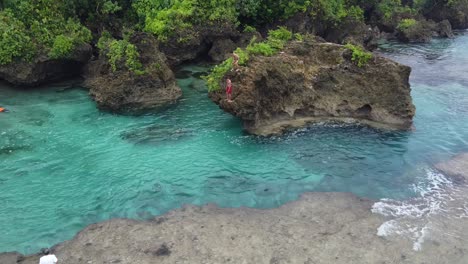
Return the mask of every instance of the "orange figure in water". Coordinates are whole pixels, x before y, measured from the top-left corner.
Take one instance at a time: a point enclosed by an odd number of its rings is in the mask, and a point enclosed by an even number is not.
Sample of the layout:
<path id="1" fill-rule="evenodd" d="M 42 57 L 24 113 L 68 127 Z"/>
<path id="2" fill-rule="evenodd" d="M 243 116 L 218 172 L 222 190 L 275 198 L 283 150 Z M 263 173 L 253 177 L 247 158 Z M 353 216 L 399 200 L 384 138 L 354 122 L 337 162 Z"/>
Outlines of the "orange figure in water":
<path id="1" fill-rule="evenodd" d="M 0 113 L 4 112 L 6 112 L 4 113 L 9 112 L 8 109 L 1 107 L 0 108 Z"/>

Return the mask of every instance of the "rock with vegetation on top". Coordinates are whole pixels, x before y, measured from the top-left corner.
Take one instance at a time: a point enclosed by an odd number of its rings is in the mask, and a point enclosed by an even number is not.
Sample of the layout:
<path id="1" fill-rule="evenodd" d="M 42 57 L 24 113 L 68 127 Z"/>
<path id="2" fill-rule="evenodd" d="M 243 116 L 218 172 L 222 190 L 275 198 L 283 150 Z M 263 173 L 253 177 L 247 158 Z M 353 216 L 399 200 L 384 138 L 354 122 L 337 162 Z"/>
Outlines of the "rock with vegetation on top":
<path id="1" fill-rule="evenodd" d="M 412 121 L 415 111 L 410 92 L 409 77 L 411 68 L 382 57 L 368 53 L 356 46 L 350 45 L 346 46 L 322 42 L 307 38 L 306 40 L 290 42 L 283 51 L 271 56 L 251 55 L 248 63 L 237 71 L 230 71 L 225 75 L 233 81 L 233 102 L 227 102 L 223 89 L 210 92 L 210 98 L 224 110 L 242 119 L 246 130 L 251 133 L 261 135 L 279 134 L 289 127 L 300 127 L 309 122 L 328 120 L 358 120 L 371 125 L 400 129 L 408 129 L 412 127 Z"/>
<path id="2" fill-rule="evenodd" d="M 113 46 L 120 47 L 115 50 L 103 50 L 99 59 L 91 63 L 88 67 L 85 74 L 85 86 L 90 88 L 90 94 L 97 103 L 99 108 L 115 112 L 126 113 L 137 113 L 149 110 L 160 109 L 174 102 L 181 97 L 182 93 L 181 89 L 177 86 L 175 78 L 173 73 L 166 63 L 166 57 L 158 49 L 157 42 L 154 37 L 144 34 L 136 34 L 129 41 L 125 40 L 111 40 L 103 41 L 111 44 L 106 46 Z"/>
<path id="3" fill-rule="evenodd" d="M 46 55 L 42 55 L 35 57 L 33 61 L 29 62 L 23 60 L 19 60 L 5 65 L 0 65 L 0 79 L 3 79 L 15 85 L 26 86 L 34 86 L 49 82 L 79 75 L 83 66 L 88 62 L 92 54 L 92 47 L 88 44 L 81 44 L 68 56 L 64 58 L 54 59 Z"/>
<path id="4" fill-rule="evenodd" d="M 396 35 L 399 40 L 403 42 L 418 42 L 427 43 L 431 41 L 434 36 L 450 38 L 454 36 L 450 22 L 447 20 L 442 21 L 439 23 L 435 23 L 434 21 L 422 19 L 421 20 L 411 19 L 403 19 L 398 26 L 396 30 Z"/>

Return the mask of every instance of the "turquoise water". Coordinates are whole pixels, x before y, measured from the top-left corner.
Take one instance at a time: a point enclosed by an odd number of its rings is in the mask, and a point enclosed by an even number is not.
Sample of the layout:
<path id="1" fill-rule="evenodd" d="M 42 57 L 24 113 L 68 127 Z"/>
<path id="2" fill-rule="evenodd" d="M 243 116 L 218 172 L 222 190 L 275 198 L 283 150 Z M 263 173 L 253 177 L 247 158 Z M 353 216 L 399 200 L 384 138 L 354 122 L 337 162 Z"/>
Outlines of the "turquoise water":
<path id="1" fill-rule="evenodd" d="M 425 169 L 434 163 L 468 148 L 468 35 L 462 35 L 453 40 L 439 40 L 427 45 L 411 45 L 383 44 L 381 50 L 385 55 L 414 67 L 412 78 L 413 95 L 417 110 L 415 121 L 416 130 L 411 132 L 386 132 L 350 124 L 320 124 L 275 138 L 261 138 L 243 134 L 239 120 L 221 111 L 207 99 L 204 84 L 198 77 L 207 68 L 194 66 L 188 66 L 178 73 L 179 83 L 185 94 L 178 104 L 161 113 L 141 116 L 120 116 L 98 111 L 84 89 L 57 86 L 31 90 L 23 90 L 0 86 L 0 104 L 10 109 L 10 113 L 0 115 L 0 251 L 17 251 L 28 253 L 73 237 L 79 230 L 91 223 L 117 217 L 144 219 L 163 213 L 187 203 L 200 205 L 212 202 L 225 207 L 247 206 L 261 208 L 275 207 L 295 199 L 302 193 L 308 191 L 333 191 L 352 192 L 362 197 L 404 199 L 414 195 L 412 185 L 426 177 Z"/>

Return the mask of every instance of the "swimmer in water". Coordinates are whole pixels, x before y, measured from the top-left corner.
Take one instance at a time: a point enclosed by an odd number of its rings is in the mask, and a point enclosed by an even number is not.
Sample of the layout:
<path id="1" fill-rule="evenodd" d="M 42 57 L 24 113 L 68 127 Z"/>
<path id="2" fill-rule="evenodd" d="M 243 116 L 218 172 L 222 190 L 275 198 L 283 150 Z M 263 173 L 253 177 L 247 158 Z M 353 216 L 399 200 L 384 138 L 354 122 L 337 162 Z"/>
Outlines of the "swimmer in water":
<path id="1" fill-rule="evenodd" d="M 3 112 L 8 112 L 8 110 L 6 108 L 0 107 L 0 113 Z"/>

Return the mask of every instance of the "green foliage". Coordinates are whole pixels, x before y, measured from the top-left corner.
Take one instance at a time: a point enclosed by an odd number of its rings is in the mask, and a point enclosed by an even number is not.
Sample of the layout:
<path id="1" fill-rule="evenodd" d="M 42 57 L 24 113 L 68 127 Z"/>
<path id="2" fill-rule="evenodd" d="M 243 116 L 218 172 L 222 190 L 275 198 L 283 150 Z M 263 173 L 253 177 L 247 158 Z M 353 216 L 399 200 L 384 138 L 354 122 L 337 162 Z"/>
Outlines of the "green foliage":
<path id="1" fill-rule="evenodd" d="M 238 65 L 243 66 L 247 65 L 248 62 L 250 57 L 249 54 L 249 52 L 247 50 L 239 48 L 238 48 L 233 52 L 236 53 L 239 57 Z"/>
<path id="2" fill-rule="evenodd" d="M 91 41 L 91 34 L 89 30 L 81 25 L 79 21 L 75 19 L 67 17 L 68 12 L 65 7 L 67 2 L 64 0 L 19 0 L 14 2 L 7 2 L 7 8 L 0 11 L 0 31 L 2 38 L 0 41 L 0 64 L 6 64 L 11 62 L 15 59 L 22 59 L 28 61 L 38 54 L 48 54 L 57 59 L 67 57 L 78 45 Z"/>
<path id="3" fill-rule="evenodd" d="M 236 23 L 237 21 L 236 0 L 172 0 L 152 0 L 137 0 L 133 3 L 133 7 L 140 18 L 144 30 L 157 36 L 160 41 L 165 41 L 177 31 L 181 31 L 192 28 L 195 25 L 203 25 L 207 23 L 226 21 Z"/>
<path id="4" fill-rule="evenodd" d="M 118 3 L 114 3 L 113 1 L 105 1 L 102 6 L 102 13 L 107 15 L 108 14 L 113 14 L 123 9 L 119 6 Z"/>
<path id="5" fill-rule="evenodd" d="M 67 57 L 73 50 L 74 46 L 73 43 L 73 39 L 62 34 L 56 37 L 51 50 L 49 54 L 50 57 L 55 59 Z"/>
<path id="6" fill-rule="evenodd" d="M 112 70 L 114 72 L 118 70 L 127 69 L 130 71 L 140 75 L 146 73 L 143 66 L 139 59 L 140 55 L 135 45 L 130 43 L 128 39 L 118 40 L 114 39 L 109 33 L 105 31 L 102 35 L 97 44 L 97 46 L 100 50 L 101 54 L 105 55 L 107 57 Z"/>
<path id="7" fill-rule="evenodd" d="M 304 36 L 302 34 L 296 33 L 294 34 L 294 38 L 297 42 L 298 41 L 302 42 L 304 40 Z"/>
<path id="8" fill-rule="evenodd" d="M 405 14 L 403 13 L 412 14 L 416 12 L 417 11 L 408 6 L 406 6 L 402 4 L 401 0 L 381 0 L 379 4 L 378 3 L 377 8 L 382 15 L 384 20 L 390 21 L 388 20 L 390 20 L 394 17 L 399 14 Z"/>
<path id="9" fill-rule="evenodd" d="M 251 54 L 261 55 L 266 56 L 271 56 L 275 54 L 276 52 L 276 51 L 271 45 L 266 42 L 261 42 L 259 43 L 255 43 L 247 47 L 247 51 Z"/>
<path id="10" fill-rule="evenodd" d="M 311 7 L 311 14 L 316 17 L 322 18 L 323 20 L 335 23 L 339 22 L 348 15 L 345 3 L 345 0 L 317 0 L 312 2 Z"/>
<path id="11" fill-rule="evenodd" d="M 9 9 L 0 12 L 0 65 L 11 63 L 15 58 L 22 57 L 29 61 L 35 55 L 35 51 L 33 48 L 33 43 L 30 37 L 27 33 L 24 23 L 17 19 Z"/>
<path id="12" fill-rule="evenodd" d="M 257 31 L 256 28 L 248 25 L 246 26 L 245 27 L 243 31 L 245 33 L 253 33 Z"/>
<path id="13" fill-rule="evenodd" d="M 348 9 L 347 13 L 347 17 L 349 17 L 357 21 L 364 21 L 364 11 L 358 6 L 352 6 Z"/>
<path id="14" fill-rule="evenodd" d="M 219 90 L 222 85 L 222 81 L 227 72 L 228 72 L 233 69 L 232 68 L 233 59 L 229 58 L 222 63 L 214 67 L 211 71 L 209 75 L 203 77 L 203 78 L 206 82 L 207 83 L 208 91 L 211 92 Z"/>
<path id="15" fill-rule="evenodd" d="M 280 27 L 276 30 L 270 30 L 267 40 L 263 42 L 256 42 L 256 36 L 253 37 L 246 49 L 237 48 L 235 52 L 239 57 L 239 65 L 244 66 L 247 64 L 251 55 L 271 56 L 277 54 L 286 44 L 289 41 L 293 38 L 293 34 L 284 27 Z M 233 58 L 230 58 L 212 69 L 209 75 L 202 77 L 206 80 L 208 89 L 211 92 L 219 90 L 222 85 L 222 81 L 227 72 L 231 71 L 233 66 Z"/>
<path id="16" fill-rule="evenodd" d="M 256 43 L 254 38 L 248 46 L 247 50 L 250 54 L 254 54 L 266 56 L 271 56 L 275 54 L 281 50 L 288 41 L 292 39 L 293 34 L 284 27 L 280 27 L 276 30 L 270 30 L 267 40 L 264 42 Z"/>
<path id="17" fill-rule="evenodd" d="M 367 64 L 367 63 L 372 57 L 372 53 L 365 51 L 362 47 L 358 46 L 349 43 L 345 45 L 346 48 L 352 51 L 352 61 L 356 63 L 359 66 L 357 67 L 362 67 Z"/>
<path id="18" fill-rule="evenodd" d="M 274 30 L 270 30 L 268 34 L 268 39 L 273 39 L 283 41 L 285 42 L 291 40 L 292 38 L 292 32 L 288 30 L 284 27 L 279 27 L 278 29 Z"/>
<path id="19" fill-rule="evenodd" d="M 417 23 L 418 22 L 414 19 L 402 19 L 399 23 L 397 27 L 398 30 L 406 30 L 410 28 L 415 26 Z"/>

